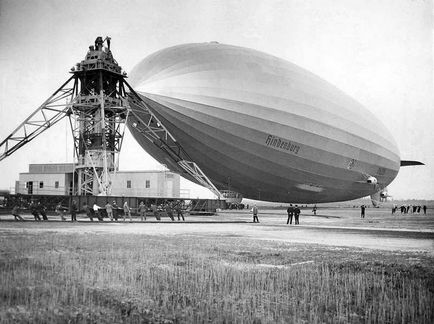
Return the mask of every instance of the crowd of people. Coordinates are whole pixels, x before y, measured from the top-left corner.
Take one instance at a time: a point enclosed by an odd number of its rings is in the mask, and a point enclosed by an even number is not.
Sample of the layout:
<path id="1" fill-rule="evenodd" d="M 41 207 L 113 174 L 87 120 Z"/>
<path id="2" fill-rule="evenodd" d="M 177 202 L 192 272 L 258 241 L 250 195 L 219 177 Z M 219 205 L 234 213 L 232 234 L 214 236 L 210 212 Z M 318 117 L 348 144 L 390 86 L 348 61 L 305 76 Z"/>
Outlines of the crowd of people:
<path id="1" fill-rule="evenodd" d="M 54 210 L 62 222 L 67 220 L 65 214 L 69 212 L 71 217 L 71 222 L 77 222 L 77 213 L 84 211 L 88 219 L 93 222 L 96 219 L 101 222 L 106 217 L 111 221 L 118 221 L 121 216 L 125 223 L 127 216 L 132 223 L 132 211 L 136 211 L 142 222 L 147 220 L 150 215 L 160 222 L 162 214 L 166 214 L 173 222 L 176 214 L 178 221 L 185 221 L 184 214 L 185 207 L 183 202 L 168 202 L 158 205 L 154 203 L 149 205 L 142 200 L 137 208 L 131 208 L 126 200 L 120 208 L 114 200 L 111 204 L 109 201 L 102 207 L 94 203 L 92 207 L 85 202 L 81 210 L 74 199 L 68 207 L 63 206 L 61 201 L 57 204 Z M 47 208 L 42 202 L 31 201 L 28 209 L 33 216 L 35 221 L 48 221 Z M 423 211 L 425 215 L 427 210 L 427 205 L 402 205 L 398 208 L 395 203 L 392 207 L 392 214 L 396 214 L 399 209 L 402 215 L 407 213 L 419 214 Z M 286 224 L 292 225 L 294 219 L 294 225 L 299 225 L 299 219 L 301 212 L 299 206 L 290 204 L 286 211 L 288 216 Z M 25 221 L 21 214 L 22 208 L 16 203 L 12 209 L 12 214 L 17 221 Z M 259 211 L 255 203 L 251 210 L 253 217 L 253 223 L 259 223 L 258 215 Z M 360 205 L 361 214 L 361 218 L 365 218 L 366 205 Z M 315 205 L 312 210 L 315 216 L 317 211 L 317 206 Z"/>
<path id="2" fill-rule="evenodd" d="M 426 215 L 427 207 L 426 205 L 420 206 L 422 205 L 413 205 L 409 204 L 409 205 L 404 204 L 399 207 L 401 215 L 402 214 L 409 214 L 407 213 L 420 214 L 421 212 L 421 210 L 423 210 L 423 214 Z M 394 214 L 398 211 L 398 207 L 395 203 L 392 207 L 392 214 Z"/>
<path id="3" fill-rule="evenodd" d="M 71 217 L 71 222 L 77 222 L 77 215 L 80 211 L 84 211 L 88 219 L 93 222 L 94 220 L 103 221 L 106 216 L 111 221 L 118 221 L 121 217 L 125 223 L 127 217 L 132 223 L 132 212 L 137 211 L 141 221 L 146 221 L 148 216 L 152 216 L 159 221 L 164 213 L 174 222 L 176 214 L 178 221 L 185 221 L 184 212 L 185 207 L 183 202 L 168 202 L 160 205 L 154 204 L 147 205 L 142 200 L 137 208 L 131 208 L 126 200 L 120 208 L 114 200 L 111 204 L 108 200 L 103 207 L 97 205 L 95 202 L 92 206 L 85 202 L 80 210 L 76 201 L 73 199 L 69 207 L 63 206 L 61 201 L 56 205 L 54 209 L 55 214 L 59 217 L 61 221 L 67 221 L 66 214 L 69 213 Z M 47 208 L 42 202 L 31 201 L 28 208 L 35 221 L 48 221 L 47 212 Z M 23 208 L 19 204 L 15 204 L 12 209 L 11 213 L 17 221 L 24 221 L 22 214 Z"/>
<path id="4" fill-rule="evenodd" d="M 292 226 L 293 217 L 294 219 L 294 225 L 299 225 L 299 217 L 301 213 L 301 209 L 297 205 L 293 206 L 291 203 L 287 209 L 288 218 L 287 219 L 287 224 L 291 224 Z M 258 216 L 259 210 L 256 204 L 255 203 L 251 210 L 253 217 L 253 223 L 259 223 L 259 219 Z M 317 209 L 315 204 L 314 210 L 313 210 L 316 216 L 316 211 Z"/>

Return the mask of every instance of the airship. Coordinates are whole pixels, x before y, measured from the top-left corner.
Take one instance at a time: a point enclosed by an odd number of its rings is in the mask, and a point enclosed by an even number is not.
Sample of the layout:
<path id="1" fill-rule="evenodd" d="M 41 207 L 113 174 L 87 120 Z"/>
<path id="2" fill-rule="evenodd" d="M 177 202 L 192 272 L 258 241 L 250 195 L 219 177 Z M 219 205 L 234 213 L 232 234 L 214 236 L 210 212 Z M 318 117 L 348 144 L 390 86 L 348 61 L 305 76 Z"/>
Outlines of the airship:
<path id="1" fill-rule="evenodd" d="M 375 115 L 355 100 L 328 82 L 308 71 L 286 60 L 252 49 L 214 42 L 185 44 L 166 48 L 148 56 L 136 65 L 130 73 L 130 83 L 134 89 L 187 153 L 219 189 L 228 189 L 240 193 L 243 197 L 262 201 L 312 203 L 344 201 L 381 193 L 396 177 L 401 166 L 412 162 L 401 161 L 398 148 L 391 134 Z M 128 127 L 136 140 L 150 155 L 173 171 L 183 173 L 178 165 L 169 159 L 167 155 L 146 139 L 133 126 L 135 118 L 130 118 Z"/>

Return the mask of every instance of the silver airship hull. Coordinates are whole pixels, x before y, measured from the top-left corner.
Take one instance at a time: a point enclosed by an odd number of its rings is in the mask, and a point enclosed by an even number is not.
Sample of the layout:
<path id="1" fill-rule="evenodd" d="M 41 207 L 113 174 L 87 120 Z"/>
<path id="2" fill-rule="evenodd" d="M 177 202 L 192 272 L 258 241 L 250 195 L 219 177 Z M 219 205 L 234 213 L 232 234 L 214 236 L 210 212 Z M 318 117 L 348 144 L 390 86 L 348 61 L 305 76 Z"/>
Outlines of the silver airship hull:
<path id="1" fill-rule="evenodd" d="M 165 49 L 149 56 L 137 65 L 130 74 L 130 83 L 188 154 L 200 167 L 218 188 L 240 192 L 247 198 L 270 201 L 312 203 L 349 200 L 369 195 L 388 185 L 397 175 L 400 165 L 400 158 L 396 144 L 387 130 L 372 113 L 329 83 L 291 63 L 267 54 L 250 49 L 215 43 L 181 45 Z M 135 122 L 132 117 L 129 122 L 129 128 L 140 145 L 161 163 L 165 164 L 175 172 L 182 172 L 165 154 L 144 138 L 131 125 Z M 375 186 L 367 182 L 369 177 L 375 177 L 378 182 Z"/>

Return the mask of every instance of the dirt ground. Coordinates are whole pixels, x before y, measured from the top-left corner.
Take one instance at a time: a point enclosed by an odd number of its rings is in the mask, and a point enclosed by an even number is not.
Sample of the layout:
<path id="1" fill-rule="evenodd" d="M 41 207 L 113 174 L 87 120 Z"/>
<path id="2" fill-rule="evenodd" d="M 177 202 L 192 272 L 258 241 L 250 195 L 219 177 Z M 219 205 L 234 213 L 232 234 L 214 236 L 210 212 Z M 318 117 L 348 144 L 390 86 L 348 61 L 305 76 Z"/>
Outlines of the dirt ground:
<path id="1" fill-rule="evenodd" d="M 260 224 L 252 224 L 252 217 L 248 211 L 222 211 L 213 216 L 189 216 L 187 213 L 185 222 L 175 220 L 165 219 L 158 221 L 148 216 L 147 221 L 143 222 L 137 217 L 133 217 L 133 222 L 126 221 L 110 222 L 107 218 L 102 222 L 91 222 L 83 216 L 78 218 L 78 222 L 72 223 L 68 221 L 62 222 L 55 216 L 49 216 L 49 221 L 34 222 L 31 215 L 23 215 L 25 222 L 14 221 L 11 215 L 2 216 L 0 220 L 0 235 L 6 235 L 15 232 L 44 232 L 49 231 L 69 233 L 93 233 L 97 234 L 118 233 L 132 233 L 137 234 L 170 236 L 175 235 L 205 237 L 209 236 L 218 237 L 242 237 L 261 240 L 341 246 L 393 251 L 419 251 L 434 255 L 434 211 L 429 210 L 427 215 L 419 214 L 391 214 L 391 210 L 368 208 L 364 219 L 360 218 L 360 212 L 358 208 L 318 209 L 316 217 L 310 209 L 303 210 L 300 219 L 300 225 L 286 225 L 287 218 L 285 210 L 260 210 L 259 215 Z"/>

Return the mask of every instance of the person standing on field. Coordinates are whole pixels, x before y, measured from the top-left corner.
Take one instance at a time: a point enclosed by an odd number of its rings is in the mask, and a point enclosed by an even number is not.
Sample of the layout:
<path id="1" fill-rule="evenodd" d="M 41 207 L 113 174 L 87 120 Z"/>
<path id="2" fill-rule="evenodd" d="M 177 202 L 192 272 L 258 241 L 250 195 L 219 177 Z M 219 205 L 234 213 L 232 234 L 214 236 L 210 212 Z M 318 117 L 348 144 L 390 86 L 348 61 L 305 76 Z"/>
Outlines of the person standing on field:
<path id="1" fill-rule="evenodd" d="M 112 206 L 113 216 L 116 222 L 118 219 L 118 211 L 119 207 L 117 205 L 116 201 L 113 201 Z"/>
<path id="2" fill-rule="evenodd" d="M 292 221 L 294 212 L 294 208 L 291 203 L 290 205 L 287 209 L 288 218 L 287 220 L 287 224 L 292 224 Z"/>
<path id="3" fill-rule="evenodd" d="M 172 203 L 167 203 L 165 208 L 166 210 L 166 212 L 169 218 L 173 221 L 174 221 L 173 210 L 171 204 Z"/>
<path id="4" fill-rule="evenodd" d="M 177 218 L 178 216 L 178 221 L 180 221 L 180 217 L 182 217 L 182 220 L 185 221 L 182 209 L 181 203 L 180 203 L 176 206 Z"/>
<path id="5" fill-rule="evenodd" d="M 127 201 L 125 201 L 123 207 L 124 212 L 123 219 L 125 223 L 125 219 L 126 215 L 128 215 L 131 223 L 132 221 L 131 212 L 129 207 Z"/>
<path id="6" fill-rule="evenodd" d="M 34 217 L 35 221 L 39 221 L 41 220 L 39 216 L 39 214 L 36 203 L 33 200 L 30 205 L 30 209 L 31 213 Z"/>
<path id="7" fill-rule="evenodd" d="M 151 204 L 151 208 L 154 216 L 156 219 L 157 220 L 159 221 L 160 220 L 160 216 L 158 214 L 158 209 L 156 203 L 155 204 Z"/>
<path id="8" fill-rule="evenodd" d="M 295 205 L 294 212 L 295 221 L 295 225 L 298 225 L 299 223 L 299 216 L 301 212 L 300 207 L 299 209 L 298 205 Z"/>
<path id="9" fill-rule="evenodd" d="M 71 222 L 75 222 L 77 221 L 76 217 L 77 211 L 78 210 L 77 205 L 75 201 L 76 200 L 73 200 L 71 206 L 70 213 L 71 211 Z"/>
<path id="10" fill-rule="evenodd" d="M 106 211 L 107 213 L 108 218 L 109 216 L 110 221 L 113 221 L 113 207 L 107 200 L 107 202 L 105 206 Z"/>
<path id="11" fill-rule="evenodd" d="M 65 221 L 67 219 L 64 216 L 64 207 L 63 207 L 61 202 L 59 202 L 56 206 L 55 211 L 60 217 L 61 221 Z"/>
<path id="12" fill-rule="evenodd" d="M 138 208 L 138 211 L 140 215 L 141 221 L 146 221 L 146 216 L 147 206 L 143 203 L 145 202 L 141 201 Z"/>
<path id="13" fill-rule="evenodd" d="M 365 212 L 366 206 L 365 205 L 361 205 L 361 218 L 365 218 Z"/>
<path id="14" fill-rule="evenodd" d="M 253 223 L 259 223 L 258 214 L 258 209 L 255 203 L 252 209 L 253 219 Z"/>

